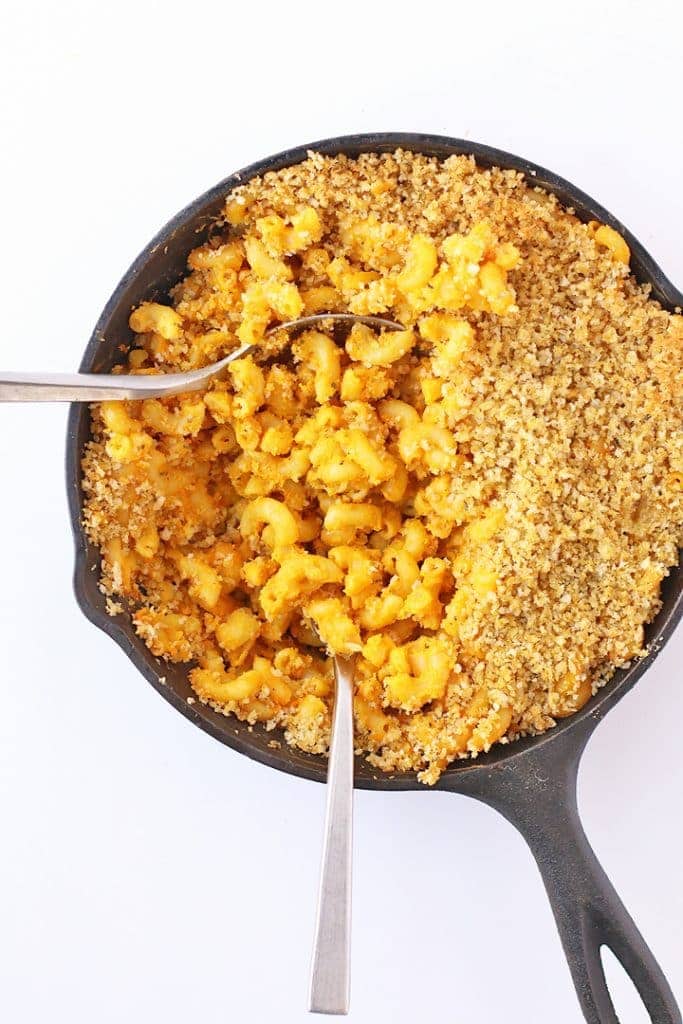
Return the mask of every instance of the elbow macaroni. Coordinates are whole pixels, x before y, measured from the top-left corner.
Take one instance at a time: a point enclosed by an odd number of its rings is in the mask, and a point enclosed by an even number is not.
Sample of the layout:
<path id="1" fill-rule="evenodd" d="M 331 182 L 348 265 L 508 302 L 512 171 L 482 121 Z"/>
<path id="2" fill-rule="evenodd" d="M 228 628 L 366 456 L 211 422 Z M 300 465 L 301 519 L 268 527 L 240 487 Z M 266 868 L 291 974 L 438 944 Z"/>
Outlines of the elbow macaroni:
<path id="1" fill-rule="evenodd" d="M 110 458 L 123 466 L 142 460 L 158 446 L 165 450 L 169 476 L 174 479 L 173 444 L 182 463 L 192 459 L 215 489 L 227 482 L 229 553 L 214 544 L 190 550 L 174 526 L 152 521 L 139 535 L 127 563 L 123 545 L 116 547 L 120 589 L 128 593 L 174 535 L 173 565 L 187 594 L 175 619 L 143 610 L 136 614 L 137 627 L 158 653 L 186 657 L 199 650 L 199 634 L 206 633 L 206 648 L 190 678 L 199 697 L 256 722 L 286 716 L 287 736 L 305 749 L 317 749 L 328 720 L 329 665 L 298 647 L 308 672 L 292 674 L 292 656 L 280 658 L 287 635 L 339 655 L 357 655 L 360 681 L 355 712 L 368 737 L 384 741 L 392 731 L 391 713 L 415 715 L 443 700 L 459 657 L 453 622 L 455 540 L 443 558 L 433 556 L 445 533 L 435 527 L 446 521 L 448 534 L 461 522 L 444 491 L 430 498 L 428 515 L 419 510 L 419 480 L 447 481 L 457 462 L 454 422 L 438 382 L 460 370 L 475 342 L 473 327 L 461 315 L 429 310 L 438 295 L 449 293 L 446 309 L 483 308 L 509 313 L 507 273 L 517 262 L 515 247 L 497 248 L 487 226 L 445 240 L 441 249 L 427 236 L 384 231 L 380 225 L 345 224 L 350 249 L 378 267 L 363 271 L 346 258 L 328 259 L 315 246 L 322 232 L 316 211 L 303 209 L 290 220 L 271 214 L 256 221 L 257 232 L 212 253 L 199 250 L 189 260 L 192 269 L 241 288 L 242 322 L 236 333 L 239 341 L 259 342 L 272 318 L 294 318 L 304 309 L 289 258 L 302 251 L 305 264 L 323 272 L 343 301 L 380 284 L 380 268 L 392 278 L 387 291 L 419 312 L 414 329 L 376 333 L 362 324 L 353 325 L 343 346 L 325 331 L 306 331 L 291 343 L 293 362 L 263 366 L 251 355 L 229 365 L 228 378 L 214 383 L 202 396 L 142 402 L 140 409 L 106 402 L 99 412 Z M 170 342 L 179 337 L 183 323 L 175 310 L 150 302 L 132 313 L 131 328 Z M 490 594 L 495 573 L 482 565 L 469 571 L 468 594 Z M 485 511 L 467 535 L 484 543 L 492 534 Z M 479 268 L 459 294 L 463 259 Z M 230 224 L 244 224 L 245 210 L 229 208 Z M 325 285 L 325 304 L 337 306 Z M 428 347 L 426 355 L 414 356 L 417 345 Z M 145 352 L 135 362 L 144 373 Z"/>
<path id="2" fill-rule="evenodd" d="M 128 357 L 130 372 L 149 373 L 200 366 L 247 342 L 265 349 L 236 361 L 202 393 L 136 403 L 103 402 L 94 412 L 94 442 L 87 471 L 89 533 L 102 549 L 106 590 L 129 600 L 136 628 L 156 656 L 194 663 L 189 678 L 200 700 L 252 723 L 283 727 L 287 741 L 313 753 L 325 751 L 330 724 L 331 654 L 356 657 L 356 740 L 383 769 L 415 768 L 431 783 L 453 758 L 477 754 L 522 729 L 514 680 L 488 671 L 487 655 L 502 617 L 515 614 L 504 603 L 509 517 L 529 531 L 545 529 L 541 518 L 528 523 L 501 486 L 537 427 L 531 413 L 499 467 L 486 462 L 481 396 L 517 342 L 518 295 L 525 239 L 501 232 L 499 219 L 485 207 L 477 220 L 461 205 L 442 207 L 434 194 L 411 221 L 396 200 L 382 219 L 360 208 L 394 194 L 396 183 L 390 159 L 383 174 L 337 218 L 334 202 L 318 202 L 314 174 L 304 202 L 293 185 L 271 204 L 266 187 L 238 189 L 226 204 L 224 225 L 188 258 L 188 276 L 172 291 L 172 305 L 145 301 L 129 315 L 135 346 Z M 590 664 L 597 661 L 597 648 L 579 664 L 561 652 L 529 701 L 538 729 L 581 707 L 591 696 Z M 325 329 L 303 331 L 281 355 L 266 336 L 269 328 L 305 313 L 336 310 L 384 314 L 400 323 L 402 330 L 378 332 L 358 323 L 340 339 Z M 629 263 L 629 247 L 613 228 L 593 224 L 576 228 L 596 264 Z M 633 588 L 643 602 L 654 602 L 663 573 L 660 563 L 643 569 Z M 672 507 L 683 500 L 681 461 L 668 465 L 662 483 Z M 643 640 L 637 630 L 611 657 L 632 656 Z M 672 343 L 659 360 L 662 368 L 670 367 Z M 540 665 L 529 662 L 529 676 L 541 681 Z M 557 478 L 554 501 L 563 501 L 562 478 Z M 500 382 L 500 403 L 514 400 Z"/>

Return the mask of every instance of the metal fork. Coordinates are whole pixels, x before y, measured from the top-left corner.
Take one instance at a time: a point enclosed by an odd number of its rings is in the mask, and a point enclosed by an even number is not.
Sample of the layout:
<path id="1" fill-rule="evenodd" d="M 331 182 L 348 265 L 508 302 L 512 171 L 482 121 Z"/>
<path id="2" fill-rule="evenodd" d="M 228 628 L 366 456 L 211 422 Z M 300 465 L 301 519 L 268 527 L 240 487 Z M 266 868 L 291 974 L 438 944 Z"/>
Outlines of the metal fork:
<path id="1" fill-rule="evenodd" d="M 336 687 L 328 766 L 326 821 L 310 985 L 309 1009 L 312 1013 L 347 1014 L 349 1009 L 352 848 L 353 761 L 353 659 L 335 657 L 334 664 Z M 175 395 L 203 389 L 214 379 L 221 377 L 232 362 L 256 350 L 256 346 L 246 344 L 214 364 L 190 372 L 153 375 L 0 373 L 0 402 L 88 402 L 108 400 L 137 400 Z M 381 317 L 341 313 L 320 313 L 280 324 L 272 329 L 294 332 L 326 322 L 345 324 L 362 323 L 383 330 L 403 330 L 402 325 Z"/>
<path id="2" fill-rule="evenodd" d="M 200 369 L 187 372 L 152 375 L 121 375 L 80 373 L 75 374 L 0 372 L 0 402 L 84 402 L 157 398 L 195 391 L 203 389 L 214 379 L 223 376 L 230 363 L 256 350 L 258 346 L 246 345 L 230 353 L 223 359 Z M 285 330 L 293 333 L 314 325 L 327 322 L 342 323 L 363 323 L 383 330 L 403 330 L 402 325 L 380 317 L 341 313 L 320 313 L 276 325 L 272 330 Z"/>
<path id="3" fill-rule="evenodd" d="M 326 819 L 310 985 L 309 1008 L 311 1012 L 330 1014 L 347 1014 L 349 1009 L 352 858 L 352 827 L 354 768 L 353 713 L 353 659 L 334 657 L 335 696 L 328 762 Z"/>

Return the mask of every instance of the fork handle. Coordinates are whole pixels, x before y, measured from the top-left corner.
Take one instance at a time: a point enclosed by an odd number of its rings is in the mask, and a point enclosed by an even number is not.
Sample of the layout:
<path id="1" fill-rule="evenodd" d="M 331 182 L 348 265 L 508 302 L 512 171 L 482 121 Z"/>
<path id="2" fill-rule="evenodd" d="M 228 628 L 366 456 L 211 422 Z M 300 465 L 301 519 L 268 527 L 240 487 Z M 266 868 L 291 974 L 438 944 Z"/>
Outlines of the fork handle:
<path id="1" fill-rule="evenodd" d="M 329 754 L 325 832 L 310 987 L 309 1011 L 328 1014 L 347 1014 L 349 1007 L 352 849 L 353 759 L 353 663 L 351 659 L 335 658 L 336 691 Z"/>
<path id="2" fill-rule="evenodd" d="M 0 371 L 0 402 L 83 402 L 153 397 L 159 394 L 159 388 L 152 385 L 150 377 L 142 376 L 135 377 L 126 375 L 114 376 L 107 374 L 17 373 Z"/>
<path id="3" fill-rule="evenodd" d="M 218 362 L 202 369 L 181 373 L 150 376 L 144 374 L 138 375 L 31 373 L 0 372 L 0 402 L 92 402 L 118 400 L 136 400 L 174 395 L 203 389 L 213 377 L 221 376 L 230 363 L 252 352 L 256 346 L 246 343 Z M 403 330 L 403 325 L 380 317 L 343 313 L 320 313 L 275 325 L 267 333 L 277 330 L 297 331 L 329 321 L 349 324 L 359 322 L 384 330 Z"/>
<path id="4" fill-rule="evenodd" d="M 254 350 L 252 345 L 243 345 L 218 362 L 206 367 L 188 372 L 148 375 L 74 373 L 70 374 L 56 373 L 0 372 L 0 402 L 94 402 L 110 400 L 137 400 L 161 397 L 191 392 L 205 388 L 210 380 L 223 375 L 229 364 Z"/>

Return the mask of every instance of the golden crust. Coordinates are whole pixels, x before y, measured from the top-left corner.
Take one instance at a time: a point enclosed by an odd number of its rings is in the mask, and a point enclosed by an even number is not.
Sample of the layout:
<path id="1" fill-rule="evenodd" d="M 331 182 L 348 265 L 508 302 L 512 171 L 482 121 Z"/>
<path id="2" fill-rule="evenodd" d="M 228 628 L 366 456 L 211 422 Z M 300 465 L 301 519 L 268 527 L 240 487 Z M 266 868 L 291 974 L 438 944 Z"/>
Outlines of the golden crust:
<path id="1" fill-rule="evenodd" d="M 677 559 L 683 531 L 683 320 L 662 310 L 628 272 L 628 251 L 616 233 L 583 223 L 513 171 L 481 170 L 467 156 L 438 160 L 399 151 L 351 159 L 311 154 L 305 163 L 253 180 L 231 193 L 215 237 L 189 255 L 187 277 L 172 290 L 172 309 L 152 303 L 132 315 L 138 343 L 128 358 L 135 373 L 204 366 L 247 340 L 262 344 L 267 326 L 315 308 L 385 313 L 403 322 L 406 332 L 376 338 L 358 330 L 337 354 L 323 331 L 296 342 L 291 363 L 244 360 L 203 396 L 93 408 L 93 438 L 84 455 L 85 529 L 103 551 L 103 586 L 114 614 L 125 597 L 139 632 L 156 655 L 194 663 L 189 675 L 198 696 L 226 713 L 284 728 L 287 742 L 315 752 L 327 749 L 332 666 L 315 645 L 314 624 L 331 648 L 357 654 L 356 723 L 358 747 L 382 771 L 416 770 L 431 784 L 450 761 L 546 728 L 579 708 L 618 667 L 643 654 L 643 627 L 658 611 L 660 582 Z"/>

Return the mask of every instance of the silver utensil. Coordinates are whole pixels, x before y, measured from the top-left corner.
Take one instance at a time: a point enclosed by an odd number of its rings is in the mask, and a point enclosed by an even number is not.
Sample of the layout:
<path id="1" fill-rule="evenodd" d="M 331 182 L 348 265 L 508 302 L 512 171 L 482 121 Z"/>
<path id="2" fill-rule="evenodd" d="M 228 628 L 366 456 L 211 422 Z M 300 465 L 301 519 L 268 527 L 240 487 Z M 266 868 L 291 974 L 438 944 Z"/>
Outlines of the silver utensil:
<path id="1" fill-rule="evenodd" d="M 153 375 L 121 375 L 80 373 L 75 374 L 0 372 L 0 402 L 88 402 L 110 400 L 138 400 L 164 397 L 203 389 L 214 379 L 223 375 L 230 363 L 256 350 L 257 346 L 245 345 L 214 364 L 190 372 Z M 285 330 L 293 332 L 325 322 L 346 323 L 360 322 L 383 330 L 403 330 L 402 325 L 380 317 L 341 313 L 320 313 L 276 325 L 272 330 Z"/>
<path id="2" fill-rule="evenodd" d="M 334 661 L 335 695 L 328 764 L 327 799 L 323 852 L 311 973 L 309 1007 L 311 1012 L 346 1015 L 349 1007 L 352 850 L 352 817 L 354 770 L 353 713 L 353 659 L 336 657 Z M 190 372 L 153 375 L 9 373 L 0 371 L 0 402 L 87 402 L 109 400 L 137 400 L 175 395 L 203 389 L 214 379 L 220 377 L 232 362 L 256 350 L 258 346 L 244 345 L 214 364 Z M 382 317 L 340 313 L 321 313 L 276 325 L 273 329 L 294 332 L 326 322 L 346 324 L 361 323 L 383 330 L 401 330 L 404 326 Z"/>
<path id="3" fill-rule="evenodd" d="M 334 657 L 335 695 L 328 762 L 326 819 L 310 985 L 309 1008 L 311 1012 L 330 1014 L 347 1014 L 349 1009 L 352 854 L 352 820 L 354 769 L 353 715 L 353 659 Z"/>

